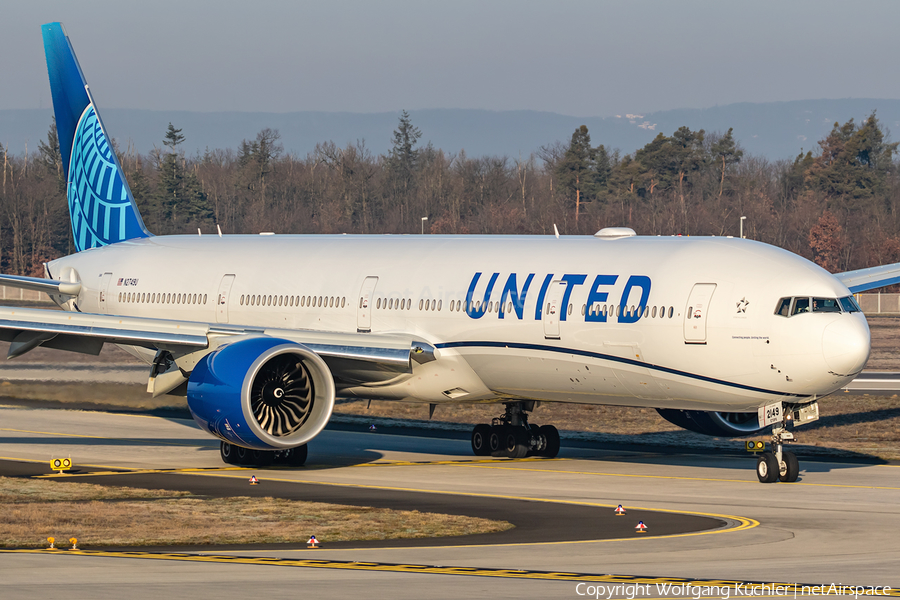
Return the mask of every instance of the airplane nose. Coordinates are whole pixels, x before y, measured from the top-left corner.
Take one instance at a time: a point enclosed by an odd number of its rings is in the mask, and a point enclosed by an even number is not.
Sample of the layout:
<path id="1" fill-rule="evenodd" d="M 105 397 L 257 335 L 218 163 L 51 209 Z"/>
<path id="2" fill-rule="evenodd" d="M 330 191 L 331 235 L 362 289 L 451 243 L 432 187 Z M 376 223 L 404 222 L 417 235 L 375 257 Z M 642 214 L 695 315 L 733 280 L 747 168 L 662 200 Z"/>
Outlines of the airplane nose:
<path id="1" fill-rule="evenodd" d="M 823 338 L 823 353 L 826 362 L 834 374 L 843 375 L 853 375 L 862 370 L 868 360 L 870 349 L 870 334 L 868 326 L 865 320 L 849 315 L 844 315 L 827 326 L 824 331 Z"/>

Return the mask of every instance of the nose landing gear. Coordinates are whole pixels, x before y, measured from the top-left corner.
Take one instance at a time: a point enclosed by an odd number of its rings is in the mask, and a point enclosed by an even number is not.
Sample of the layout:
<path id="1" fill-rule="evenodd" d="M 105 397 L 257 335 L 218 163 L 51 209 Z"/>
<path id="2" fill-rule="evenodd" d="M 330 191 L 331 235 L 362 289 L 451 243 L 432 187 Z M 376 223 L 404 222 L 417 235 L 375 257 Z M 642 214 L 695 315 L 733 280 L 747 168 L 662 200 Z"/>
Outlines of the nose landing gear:
<path id="1" fill-rule="evenodd" d="M 794 453 L 783 449 L 784 443 L 794 441 L 794 435 L 785 428 L 787 420 L 773 426 L 772 435 L 772 447 L 774 451 L 769 451 L 761 453 L 757 461 L 757 475 L 760 483 L 773 483 L 777 481 L 788 482 L 796 482 L 799 475 L 799 461 Z"/>
<path id="2" fill-rule="evenodd" d="M 481 424 L 475 426 L 472 433 L 472 449 L 476 456 L 493 456 L 515 458 L 522 458 L 528 456 L 540 456 L 552 458 L 559 454 L 560 440 L 558 430 L 552 425 L 540 426 L 529 424 L 527 413 L 535 408 L 535 401 L 516 401 L 505 403 L 505 414 L 493 419 L 491 425 Z"/>

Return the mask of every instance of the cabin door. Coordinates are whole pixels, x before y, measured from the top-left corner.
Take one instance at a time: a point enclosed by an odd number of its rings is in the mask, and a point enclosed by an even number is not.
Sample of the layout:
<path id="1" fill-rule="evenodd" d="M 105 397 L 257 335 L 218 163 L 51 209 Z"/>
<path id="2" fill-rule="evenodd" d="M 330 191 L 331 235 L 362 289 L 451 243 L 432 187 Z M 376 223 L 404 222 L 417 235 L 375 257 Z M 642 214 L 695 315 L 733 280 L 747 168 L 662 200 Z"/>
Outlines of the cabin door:
<path id="1" fill-rule="evenodd" d="M 110 283 L 112 278 L 112 273 L 104 273 L 101 279 L 99 290 L 98 304 L 99 312 L 102 314 L 107 314 L 107 303 L 109 292 Z"/>
<path id="2" fill-rule="evenodd" d="M 707 319 L 712 296 L 716 288 L 716 284 L 704 283 L 699 283 L 694 285 L 689 297 L 684 317 L 684 338 L 686 344 L 707 344 Z"/>
<path id="3" fill-rule="evenodd" d="M 221 280 L 216 299 L 216 317 L 218 323 L 229 323 L 228 308 L 229 296 L 235 278 L 235 274 L 225 274 Z"/>
<path id="4" fill-rule="evenodd" d="M 374 276 L 370 276 L 365 279 L 361 288 L 358 301 L 358 332 L 363 333 L 367 333 L 371 331 L 372 314 L 372 309 L 374 302 L 374 291 L 378 281 L 378 277 Z"/>
<path id="5" fill-rule="evenodd" d="M 550 285 L 546 295 L 543 317 L 544 334 L 546 339 L 560 339 L 560 319 L 565 308 L 562 306 L 563 296 L 567 286 L 565 281 L 559 280 L 554 280 Z"/>

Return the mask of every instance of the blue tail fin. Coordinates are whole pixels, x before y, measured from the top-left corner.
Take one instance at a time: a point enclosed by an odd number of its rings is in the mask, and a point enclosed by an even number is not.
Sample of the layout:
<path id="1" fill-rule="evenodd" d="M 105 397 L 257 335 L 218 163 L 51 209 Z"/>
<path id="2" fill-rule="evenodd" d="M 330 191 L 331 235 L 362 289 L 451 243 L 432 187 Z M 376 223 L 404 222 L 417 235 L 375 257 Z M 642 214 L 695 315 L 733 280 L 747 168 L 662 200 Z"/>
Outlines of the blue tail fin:
<path id="1" fill-rule="evenodd" d="M 68 204 L 75 245 L 78 251 L 132 239 L 150 236 L 141 219 L 120 165 L 97 113 L 88 87 L 70 42 L 60 22 L 42 25 L 42 31 L 62 160 L 67 183 Z"/>

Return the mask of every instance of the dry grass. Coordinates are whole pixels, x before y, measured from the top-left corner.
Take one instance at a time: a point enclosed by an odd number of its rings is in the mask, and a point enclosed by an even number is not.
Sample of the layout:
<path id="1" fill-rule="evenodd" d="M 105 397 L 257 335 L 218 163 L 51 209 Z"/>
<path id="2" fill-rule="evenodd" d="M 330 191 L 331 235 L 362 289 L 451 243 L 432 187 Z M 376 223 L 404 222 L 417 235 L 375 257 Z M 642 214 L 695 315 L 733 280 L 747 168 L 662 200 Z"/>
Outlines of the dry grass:
<path id="1" fill-rule="evenodd" d="M 46 545 L 47 536 L 63 541 L 75 536 L 81 546 L 199 545 L 255 543 L 303 543 L 313 534 L 323 543 L 348 540 L 401 539 L 497 532 L 511 528 L 509 523 L 471 517 L 296 501 L 268 498 L 210 498 L 188 497 L 185 493 L 160 490 L 144 490 L 52 481 L 0 478 L 0 547 L 38 547 Z"/>

